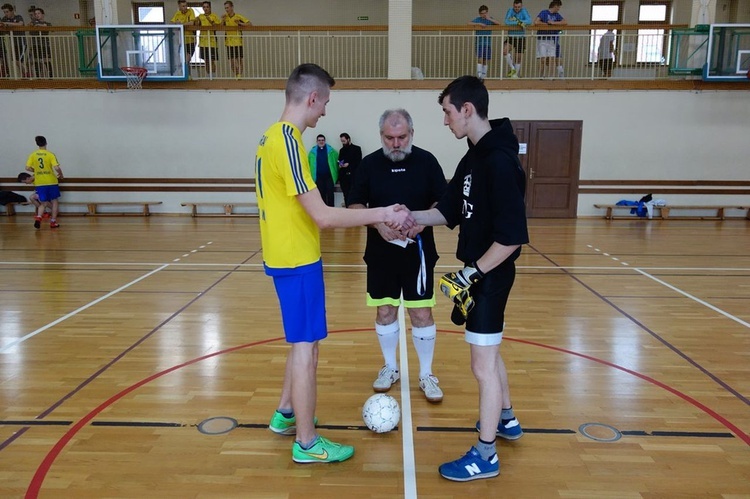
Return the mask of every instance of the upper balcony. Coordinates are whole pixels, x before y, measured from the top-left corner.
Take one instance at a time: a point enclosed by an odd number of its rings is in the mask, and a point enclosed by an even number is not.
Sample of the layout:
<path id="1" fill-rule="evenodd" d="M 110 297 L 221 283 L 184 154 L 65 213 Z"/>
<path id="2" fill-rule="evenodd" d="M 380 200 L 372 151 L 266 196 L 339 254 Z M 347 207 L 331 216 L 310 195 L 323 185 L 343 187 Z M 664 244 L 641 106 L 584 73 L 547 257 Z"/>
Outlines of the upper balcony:
<path id="1" fill-rule="evenodd" d="M 506 26 L 491 26 L 478 35 L 473 26 L 412 26 L 411 45 L 402 52 L 390 51 L 390 58 L 410 58 L 411 80 L 389 77 L 389 26 L 288 26 L 187 28 L 186 37 L 214 38 L 218 59 L 213 68 L 200 58 L 199 48 L 187 55 L 190 80 L 157 85 L 152 88 L 281 88 L 290 71 L 300 62 L 314 62 L 325 68 L 341 83 L 338 88 L 433 88 L 462 74 L 477 74 L 478 46 L 488 56 L 485 81 L 490 89 L 538 88 L 547 89 L 631 88 L 713 88 L 714 84 L 701 82 L 700 71 L 706 60 L 706 36 L 682 25 L 652 24 L 646 28 L 642 25 L 610 25 L 615 37 L 602 49 L 601 40 L 607 28 L 600 25 L 566 26 L 560 34 L 549 33 L 549 27 L 528 26 L 522 33 Z M 102 40 L 97 41 L 96 30 L 77 27 L 24 27 L 2 28 L 3 56 L 0 66 L 0 88 L 94 88 L 114 85 L 97 80 Z M 148 63 L 164 63 L 166 49 L 159 41 L 159 28 L 133 27 L 139 50 L 150 54 Z M 243 50 L 241 62 L 229 60 L 226 47 L 227 37 L 239 38 Z M 536 55 L 542 40 L 553 43 L 556 57 L 540 58 Z M 721 83 L 717 89 L 748 88 L 744 83 Z M 740 48 L 750 49 L 750 35 L 739 38 Z M 512 59 L 503 55 L 505 47 L 516 53 Z M 601 61 L 605 54 L 612 54 L 612 63 Z"/>

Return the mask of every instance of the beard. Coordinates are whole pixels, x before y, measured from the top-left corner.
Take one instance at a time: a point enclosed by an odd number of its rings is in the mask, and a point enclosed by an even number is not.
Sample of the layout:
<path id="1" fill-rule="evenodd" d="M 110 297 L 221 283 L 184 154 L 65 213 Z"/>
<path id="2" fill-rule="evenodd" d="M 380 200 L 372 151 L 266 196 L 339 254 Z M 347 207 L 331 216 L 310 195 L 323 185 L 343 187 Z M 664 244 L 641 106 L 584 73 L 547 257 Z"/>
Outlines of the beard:
<path id="1" fill-rule="evenodd" d="M 393 162 L 399 162 L 404 160 L 411 154 L 412 150 L 412 145 L 411 140 L 406 146 L 399 149 L 393 149 L 389 148 L 384 144 L 382 144 L 382 149 L 384 154 L 387 158 Z"/>

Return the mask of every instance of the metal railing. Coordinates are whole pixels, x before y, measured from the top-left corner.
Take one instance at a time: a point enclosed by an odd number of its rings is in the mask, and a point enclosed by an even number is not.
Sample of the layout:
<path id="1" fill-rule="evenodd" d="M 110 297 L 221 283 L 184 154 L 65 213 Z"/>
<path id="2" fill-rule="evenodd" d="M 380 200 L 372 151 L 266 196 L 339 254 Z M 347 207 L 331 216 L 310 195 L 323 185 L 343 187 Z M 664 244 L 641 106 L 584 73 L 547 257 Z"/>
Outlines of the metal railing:
<path id="1" fill-rule="evenodd" d="M 196 79 L 285 79 L 293 67 L 302 62 L 314 62 L 326 68 L 337 79 L 388 79 L 388 26 L 370 26 L 365 29 L 348 26 L 277 27 L 240 28 L 244 56 L 239 74 L 235 74 L 224 47 L 227 28 L 216 30 L 219 58 L 213 73 L 199 57 L 198 50 L 190 57 L 191 78 Z M 515 76 L 526 79 L 545 77 L 572 79 L 667 79 L 670 44 L 670 30 L 676 27 L 667 25 L 614 25 L 615 34 L 614 64 L 610 74 L 603 71 L 597 61 L 598 41 L 605 30 L 600 26 L 568 26 L 558 37 L 559 55 L 552 63 L 563 67 L 563 77 L 556 72 L 543 74 L 536 54 L 539 37 L 533 27 L 528 27 L 522 38 L 526 49 L 519 55 L 520 69 Z M 95 30 L 76 27 L 27 27 L 4 28 L 0 38 L 4 55 L 0 65 L 0 79 L 80 79 L 97 77 L 97 50 Z M 449 79 L 464 74 L 476 74 L 476 28 L 469 26 L 413 26 L 411 64 L 415 77 L 429 79 Z M 492 54 L 487 70 L 487 79 L 504 79 L 510 77 L 508 62 L 503 55 L 503 46 L 513 37 L 505 27 L 488 27 L 490 32 L 487 36 Z"/>

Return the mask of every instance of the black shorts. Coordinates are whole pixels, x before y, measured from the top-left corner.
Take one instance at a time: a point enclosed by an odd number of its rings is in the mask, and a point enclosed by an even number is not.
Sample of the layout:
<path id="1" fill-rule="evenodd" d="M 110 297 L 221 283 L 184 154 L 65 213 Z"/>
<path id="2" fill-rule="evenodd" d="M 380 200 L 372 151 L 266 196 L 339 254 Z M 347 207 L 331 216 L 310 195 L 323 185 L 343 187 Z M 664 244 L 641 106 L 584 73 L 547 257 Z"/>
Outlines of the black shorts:
<path id="1" fill-rule="evenodd" d="M 480 334 L 495 334 L 503 331 L 504 325 L 504 313 L 508 298 L 515 279 L 515 264 L 511 262 L 503 265 L 486 274 L 484 278 L 469 289 L 476 305 L 469 314 L 465 330 Z"/>
<path id="2" fill-rule="evenodd" d="M 426 282 L 422 296 L 418 292 L 417 280 L 419 276 L 420 262 L 419 253 L 416 242 L 403 249 L 396 248 L 404 256 L 392 258 L 367 258 L 367 282 L 368 304 L 372 306 L 389 305 L 398 306 L 403 292 L 404 304 L 406 308 L 424 308 L 434 306 L 435 301 L 434 292 L 434 278 L 433 274 L 436 260 L 426 255 Z"/>
<path id="3" fill-rule="evenodd" d="M 185 45 L 187 57 L 187 62 L 189 63 L 195 51 L 195 49 L 196 43 L 194 42 L 192 43 L 186 43 Z"/>
<path id="4" fill-rule="evenodd" d="M 515 53 L 520 54 L 525 52 L 525 36 L 509 36 L 506 40 L 507 44 L 513 47 Z"/>
<path id="5" fill-rule="evenodd" d="M 598 62 L 600 69 L 603 73 L 608 73 L 612 71 L 614 60 L 612 59 L 600 59 Z"/>
<path id="6" fill-rule="evenodd" d="M 227 46 L 226 49 L 227 59 L 242 59 L 244 56 L 243 46 Z"/>
<path id="7" fill-rule="evenodd" d="M 41 43 L 31 45 L 31 50 L 32 56 L 36 59 L 48 59 L 51 57 L 51 53 L 49 41 L 46 41 L 46 45 L 43 40 Z"/>
<path id="8" fill-rule="evenodd" d="M 218 58 L 217 48 L 213 47 L 200 47 L 200 58 L 205 61 L 210 59 L 212 61 L 216 61 Z"/>

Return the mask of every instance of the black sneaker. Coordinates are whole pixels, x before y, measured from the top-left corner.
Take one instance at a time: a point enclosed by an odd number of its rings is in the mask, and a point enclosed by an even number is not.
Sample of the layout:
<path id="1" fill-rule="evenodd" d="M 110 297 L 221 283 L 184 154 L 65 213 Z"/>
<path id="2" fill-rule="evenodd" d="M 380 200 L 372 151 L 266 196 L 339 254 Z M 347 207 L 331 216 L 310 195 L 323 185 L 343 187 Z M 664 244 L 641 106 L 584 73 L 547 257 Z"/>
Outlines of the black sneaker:
<path id="1" fill-rule="evenodd" d="M 39 217 L 35 217 L 34 226 L 35 229 L 40 229 L 41 223 L 41 218 Z"/>

